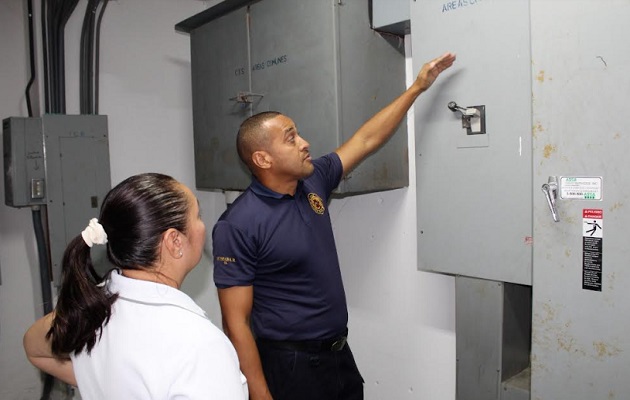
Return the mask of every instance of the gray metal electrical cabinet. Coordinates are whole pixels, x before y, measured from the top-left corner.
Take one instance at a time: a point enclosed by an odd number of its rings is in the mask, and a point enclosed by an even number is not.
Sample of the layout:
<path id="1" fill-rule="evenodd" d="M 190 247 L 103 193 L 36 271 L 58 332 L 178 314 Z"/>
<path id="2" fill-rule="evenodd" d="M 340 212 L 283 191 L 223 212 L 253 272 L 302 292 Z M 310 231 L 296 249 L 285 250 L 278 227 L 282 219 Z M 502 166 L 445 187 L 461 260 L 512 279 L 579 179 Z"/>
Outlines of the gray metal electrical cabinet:
<path id="1" fill-rule="evenodd" d="M 228 0 L 178 24 L 176 29 L 190 33 L 192 70 L 193 114 L 195 150 L 196 184 L 199 189 L 244 189 L 250 182 L 249 174 L 238 158 L 235 145 L 236 133 L 241 122 L 249 116 L 262 111 L 280 111 L 294 120 L 301 134 L 310 144 L 311 152 L 315 158 L 334 150 L 346 140 L 370 117 L 404 91 L 404 57 L 400 50 L 370 27 L 368 0 L 352 0 L 348 1 L 318 0 L 299 2 L 284 0 L 244 1 Z M 346 177 L 339 187 L 339 193 L 354 193 L 393 189 L 408 185 L 407 137 L 405 123 L 401 125 L 389 143 Z"/>
<path id="2" fill-rule="evenodd" d="M 83 230 L 91 218 L 98 217 L 101 203 L 111 186 L 107 124 L 107 117 L 102 115 L 58 115 L 48 114 L 38 118 L 11 117 L 3 121 L 4 164 L 5 172 L 5 203 L 10 206 L 21 207 L 47 205 L 47 211 L 50 252 L 53 276 L 56 284 L 60 284 L 62 256 L 68 243 Z"/>
<path id="3" fill-rule="evenodd" d="M 529 398 L 532 313 L 532 257 L 534 245 L 532 211 L 532 97 L 529 0 L 523 0 L 426 0 L 411 3 L 411 27 L 415 69 L 428 59 L 449 50 L 457 54 L 456 64 L 417 102 L 416 115 L 417 236 L 419 269 L 455 275 L 456 307 L 457 400 L 510 400 Z"/>
<path id="4" fill-rule="evenodd" d="M 43 115 L 42 120 L 43 134 L 45 139 L 46 153 L 46 164 L 48 187 L 48 216 L 53 276 L 55 282 L 59 284 L 62 256 L 67 244 L 85 228 L 91 218 L 98 217 L 102 201 L 111 187 L 107 122 L 107 117 L 102 115 Z"/>
<path id="5" fill-rule="evenodd" d="M 622 1 L 468 0 L 411 2 L 414 62 L 448 49 L 458 53 L 457 65 L 422 98 L 417 114 L 418 267 L 456 275 L 456 318 L 458 366 L 458 400 L 497 399 L 626 399 L 630 390 L 626 371 L 630 361 L 629 285 L 630 281 L 628 234 L 630 193 L 628 181 L 630 139 L 624 101 L 630 89 L 630 53 L 626 51 L 630 3 Z M 516 334 L 531 332 L 530 365 L 510 379 L 520 378 L 520 385 L 497 384 L 499 360 L 522 361 L 524 346 L 509 342 Z M 446 108 L 451 100 L 463 106 L 485 105 L 485 134 L 470 135 L 462 126 L 461 115 Z M 514 309 L 517 321 L 531 321 L 513 332 L 500 312 L 512 301 L 499 293 L 508 289 L 507 281 L 519 288 L 510 297 L 520 302 Z M 477 396 L 483 383 L 488 390 Z"/>
<path id="6" fill-rule="evenodd" d="M 3 119 L 3 145 L 5 200 L 5 205 L 13 207 L 26 207 L 46 204 L 45 171 L 45 163 L 41 119 L 37 118 L 30 118 L 15 117 Z"/>
<path id="7" fill-rule="evenodd" d="M 534 178 L 533 186 L 534 206 L 533 331 L 531 379 L 533 399 L 625 399 L 630 397 L 630 381 L 626 372 L 630 362 L 630 286 L 629 205 L 630 138 L 626 105 L 630 86 L 630 53 L 626 50 L 628 45 L 630 2 L 594 1 L 570 2 L 531 0 L 530 15 L 532 30 L 532 99 L 534 134 L 533 152 Z M 555 176 L 560 184 L 556 200 L 558 222 L 554 221 L 541 187 Z M 571 177 L 585 177 L 600 183 L 594 187 L 581 184 L 576 189 L 562 185 Z M 593 215 L 599 215 L 599 228 L 592 232 Z M 591 189 L 597 189 L 596 196 L 585 196 Z"/>
<path id="8" fill-rule="evenodd" d="M 411 4 L 414 63 L 420 63 L 448 50 L 457 54 L 456 65 L 420 99 L 416 108 L 416 146 L 418 245 L 419 269 L 527 285 L 532 283 L 532 172 L 531 67 L 529 25 L 529 2 L 525 0 L 502 1 L 486 0 L 451 1 L 428 0 Z M 485 132 L 470 135 L 462 120 L 462 113 L 451 111 L 447 105 L 452 101 L 462 107 L 485 106 Z"/>

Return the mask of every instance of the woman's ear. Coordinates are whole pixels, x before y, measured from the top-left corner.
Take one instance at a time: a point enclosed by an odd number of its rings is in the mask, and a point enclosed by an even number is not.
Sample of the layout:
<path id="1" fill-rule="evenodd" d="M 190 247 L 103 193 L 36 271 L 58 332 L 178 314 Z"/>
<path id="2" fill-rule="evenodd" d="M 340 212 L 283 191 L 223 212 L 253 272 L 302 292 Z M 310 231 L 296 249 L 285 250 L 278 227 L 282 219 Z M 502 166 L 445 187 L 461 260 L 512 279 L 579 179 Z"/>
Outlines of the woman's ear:
<path id="1" fill-rule="evenodd" d="M 178 259 L 182 257 L 183 251 L 182 234 L 178 230 L 173 228 L 169 228 L 163 235 L 162 244 L 164 248 L 168 251 L 171 257 Z"/>
<path id="2" fill-rule="evenodd" d="M 252 155 L 252 161 L 255 166 L 260 169 L 266 169 L 270 168 L 272 163 L 272 158 L 271 156 L 268 152 L 260 150 L 262 151 L 255 151 Z"/>

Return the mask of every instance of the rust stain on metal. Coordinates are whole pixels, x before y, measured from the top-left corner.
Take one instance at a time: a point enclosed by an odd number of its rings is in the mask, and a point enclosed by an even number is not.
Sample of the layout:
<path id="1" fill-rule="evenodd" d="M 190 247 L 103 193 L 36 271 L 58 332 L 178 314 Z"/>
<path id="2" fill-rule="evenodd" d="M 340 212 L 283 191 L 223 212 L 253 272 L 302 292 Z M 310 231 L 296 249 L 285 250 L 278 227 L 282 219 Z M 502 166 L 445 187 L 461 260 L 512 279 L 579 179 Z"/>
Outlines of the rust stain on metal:
<path id="1" fill-rule="evenodd" d="M 565 333 L 562 333 L 558 335 L 557 339 L 558 349 L 564 350 L 567 352 L 571 352 L 576 351 L 574 348 L 575 343 L 575 339 L 569 335 Z"/>
<path id="2" fill-rule="evenodd" d="M 596 358 L 600 360 L 609 357 L 617 356 L 621 353 L 621 349 L 609 343 L 601 342 L 593 342 L 593 346 L 596 353 Z"/>
<path id="3" fill-rule="evenodd" d="M 616 202 L 609 208 L 611 212 L 620 209 L 622 206 L 623 208 L 623 203 L 619 202 Z"/>
<path id="4" fill-rule="evenodd" d="M 542 306 L 542 307 L 545 313 L 545 316 L 541 319 L 541 323 L 545 324 L 546 323 L 551 321 L 556 318 L 555 317 L 555 311 L 550 304 L 546 303 L 545 302 Z"/>
<path id="5" fill-rule="evenodd" d="M 552 154 L 556 152 L 556 146 L 550 144 L 546 144 L 543 151 L 543 157 L 547 159 L 549 159 Z"/>
<path id="6" fill-rule="evenodd" d="M 566 215 L 562 215 L 563 219 L 563 221 L 565 221 L 566 222 L 564 223 L 573 224 L 577 221 L 576 220 L 574 216 Z"/>
<path id="7" fill-rule="evenodd" d="M 550 372 L 548 367 L 543 363 L 538 360 L 535 354 L 533 354 L 530 359 L 532 370 L 532 374 L 543 374 L 548 373 Z"/>
<path id="8" fill-rule="evenodd" d="M 544 127 L 543 127 L 541 122 L 535 122 L 537 123 L 532 126 L 532 133 L 533 137 L 536 137 L 538 132 L 542 132 L 544 131 Z"/>

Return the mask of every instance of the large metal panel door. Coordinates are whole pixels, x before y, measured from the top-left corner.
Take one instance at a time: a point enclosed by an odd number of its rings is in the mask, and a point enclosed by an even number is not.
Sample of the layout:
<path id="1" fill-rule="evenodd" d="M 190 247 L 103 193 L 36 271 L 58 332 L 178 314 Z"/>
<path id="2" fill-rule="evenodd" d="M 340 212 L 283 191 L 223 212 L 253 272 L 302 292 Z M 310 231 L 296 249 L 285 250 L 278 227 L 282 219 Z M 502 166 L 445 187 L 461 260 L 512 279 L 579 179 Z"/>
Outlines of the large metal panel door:
<path id="1" fill-rule="evenodd" d="M 61 283 L 61 264 L 64 251 L 69 241 L 83 230 L 91 218 L 98 217 L 101 204 L 111 186 L 107 124 L 107 117 L 102 115 L 43 115 L 42 120 L 46 158 L 46 186 L 48 201 L 48 219 L 51 261 L 53 276 L 56 286 Z"/>
<path id="2" fill-rule="evenodd" d="M 629 240 L 630 214 L 627 209 L 630 204 L 630 129 L 628 125 L 627 97 L 630 92 L 630 55 L 628 45 L 630 1 L 558 1 L 532 0 L 531 9 L 534 143 L 534 229 L 533 314 L 531 386 L 531 400 L 554 399 L 627 399 L 630 395 L 628 368 L 630 364 L 630 251 Z M 560 189 L 556 203 L 559 221 L 555 223 L 540 188 L 550 176 L 573 178 L 602 177 L 602 184 L 589 197 L 588 188 L 577 179 L 570 184 L 577 190 Z M 599 227 L 593 232 L 591 222 L 598 221 Z"/>
<path id="3" fill-rule="evenodd" d="M 529 21 L 529 2 L 525 0 L 459 0 L 455 1 L 427 0 L 411 3 L 414 72 L 420 71 L 420 64 L 447 51 L 457 53 L 456 65 L 439 79 L 434 86 L 417 101 L 415 106 L 418 240 L 419 269 L 531 285 L 532 236 L 531 95 Z M 485 134 L 469 135 L 462 125 L 461 114 L 452 112 L 446 105 L 453 100 L 461 107 L 485 105 Z"/>
<path id="4" fill-rule="evenodd" d="M 338 82 L 336 31 L 334 23 L 336 10 L 333 0 L 316 0 L 295 2 L 284 0 L 266 0 L 250 6 L 250 24 L 252 75 L 252 91 L 264 96 L 254 106 L 254 113 L 271 110 L 279 111 L 293 119 L 301 135 L 310 143 L 312 156 L 317 157 L 335 149 L 339 145 Z"/>
<path id="5" fill-rule="evenodd" d="M 365 0 L 351 0 L 339 5 L 339 34 L 340 52 L 339 63 L 341 75 L 340 83 L 341 115 L 341 142 L 345 142 L 371 117 L 401 94 L 405 89 L 405 81 L 404 42 L 388 35 L 384 36 L 370 29 L 369 2 Z M 409 167 L 406 122 L 405 120 L 386 144 L 362 163 L 345 178 L 340 187 L 341 192 L 357 192 L 390 189 L 408 186 Z"/>
<path id="6" fill-rule="evenodd" d="M 258 98 L 246 96 L 251 90 L 249 79 L 250 73 L 248 63 L 247 8 L 244 7 L 204 25 L 191 32 L 191 46 L 193 114 L 195 153 L 196 187 L 200 189 L 245 189 L 250 181 L 249 175 L 239 159 L 235 150 L 236 136 L 240 123 L 251 114 L 250 100 L 255 102 Z"/>

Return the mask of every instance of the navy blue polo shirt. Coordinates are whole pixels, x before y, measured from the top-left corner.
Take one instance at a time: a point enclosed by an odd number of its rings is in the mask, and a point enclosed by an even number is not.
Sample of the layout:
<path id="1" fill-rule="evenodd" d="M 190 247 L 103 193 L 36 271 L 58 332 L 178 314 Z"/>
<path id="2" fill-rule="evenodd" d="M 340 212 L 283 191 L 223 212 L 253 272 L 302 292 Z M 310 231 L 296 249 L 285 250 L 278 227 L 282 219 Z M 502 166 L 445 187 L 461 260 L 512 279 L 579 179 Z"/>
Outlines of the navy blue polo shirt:
<path id="1" fill-rule="evenodd" d="M 254 178 L 249 186 L 224 213 L 213 228 L 214 280 L 218 288 L 253 285 L 253 307 L 251 316 L 253 332 L 259 337 L 275 340 L 301 340 L 329 338 L 338 334 L 346 328 L 348 316 L 345 295 L 328 208 L 329 197 L 339 183 L 343 172 L 341 161 L 336 153 L 331 153 L 313 161 L 314 173 L 304 180 L 299 182 L 294 196 L 279 194 L 267 188 Z"/>

